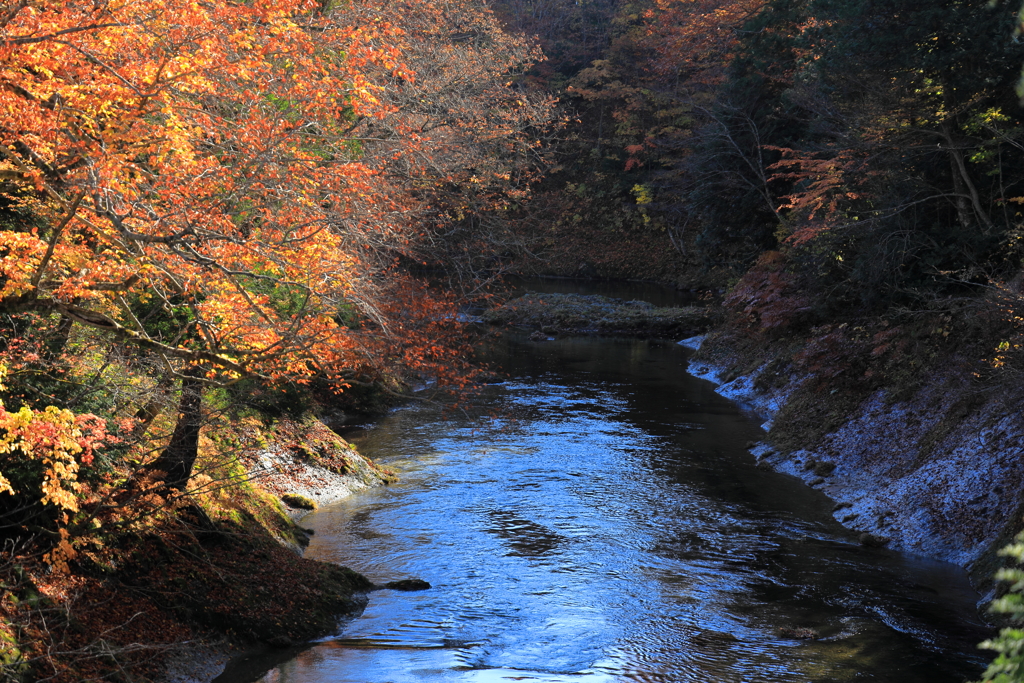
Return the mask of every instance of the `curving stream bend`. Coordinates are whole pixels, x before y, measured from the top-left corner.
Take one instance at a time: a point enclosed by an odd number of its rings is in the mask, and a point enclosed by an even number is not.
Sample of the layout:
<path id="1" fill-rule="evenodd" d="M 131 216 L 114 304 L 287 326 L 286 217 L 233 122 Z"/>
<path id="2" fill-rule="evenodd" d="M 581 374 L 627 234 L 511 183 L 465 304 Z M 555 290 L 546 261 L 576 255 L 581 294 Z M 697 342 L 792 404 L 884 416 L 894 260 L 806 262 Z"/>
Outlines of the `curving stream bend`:
<path id="1" fill-rule="evenodd" d="M 400 484 L 363 493 L 303 519 L 317 531 L 307 556 L 351 566 L 379 583 L 416 576 L 434 586 L 423 592 L 374 591 L 365 613 L 331 637 L 257 674 L 224 672 L 217 683 L 380 683 L 537 681 L 574 683 L 647 682 L 777 683 L 863 681 L 942 683 L 978 678 L 986 660 L 975 644 L 989 635 L 974 611 L 977 598 L 959 567 L 882 549 L 866 549 L 832 519 L 829 499 L 789 477 L 757 468 L 745 445 L 764 436 L 753 419 L 685 371 L 687 351 L 672 343 L 618 339 L 568 338 L 538 344 L 513 333 L 492 348 L 493 359 L 510 375 L 507 382 L 487 387 L 469 415 L 418 403 L 399 409 L 369 431 L 349 436 L 363 452 L 400 472 Z"/>

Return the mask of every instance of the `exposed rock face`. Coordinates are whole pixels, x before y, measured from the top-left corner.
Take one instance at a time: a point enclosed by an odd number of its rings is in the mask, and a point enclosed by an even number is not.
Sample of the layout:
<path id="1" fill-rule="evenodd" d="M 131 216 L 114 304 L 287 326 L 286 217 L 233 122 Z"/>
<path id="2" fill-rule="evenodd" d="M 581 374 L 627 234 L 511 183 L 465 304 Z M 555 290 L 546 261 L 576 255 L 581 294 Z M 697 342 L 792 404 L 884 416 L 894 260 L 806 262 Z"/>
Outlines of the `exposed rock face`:
<path id="1" fill-rule="evenodd" d="M 353 450 L 345 453 L 346 471 L 342 473 L 326 468 L 294 451 L 277 445 L 270 445 L 256 453 L 253 458 L 249 474 L 260 487 L 280 497 L 288 496 L 292 499 L 307 499 L 319 507 L 338 501 L 356 491 L 388 483 L 391 479 L 388 474 L 382 471 Z M 302 516 L 314 508 L 292 505 L 288 511 L 295 519 Z"/>
<path id="2" fill-rule="evenodd" d="M 390 483 L 396 480 L 395 475 L 364 457 L 348 442 L 330 429 L 319 419 L 308 418 L 303 421 L 281 420 L 275 424 L 270 433 L 273 438 L 260 447 L 243 454 L 242 459 L 247 468 L 247 477 L 260 488 L 277 497 L 285 504 L 284 512 L 294 520 L 300 519 L 311 511 L 342 499 L 357 491 Z M 312 530 L 301 529 L 307 536 L 312 534 Z"/>
<path id="3" fill-rule="evenodd" d="M 1002 562 L 994 553 L 1019 529 L 1024 488 L 1024 419 L 999 391 L 980 395 L 950 368 L 937 371 L 907 400 L 892 401 L 883 390 L 870 395 L 840 426 L 809 449 L 779 452 L 772 446 L 770 436 L 775 418 L 807 377 L 792 376 L 785 382 L 755 382 L 763 368 L 719 385 L 717 392 L 742 404 L 766 420 L 762 426 L 769 431 L 769 439 L 750 448 L 760 463 L 802 479 L 838 501 L 833 516 L 847 527 L 862 532 L 865 545 L 883 545 L 963 565 L 983 592 L 990 587 L 992 573 Z M 697 361 L 691 364 L 691 374 L 721 383 L 723 366 Z M 702 337 L 681 341 L 690 348 L 700 348 Z M 971 402 L 970 410 L 963 410 L 965 399 Z"/>

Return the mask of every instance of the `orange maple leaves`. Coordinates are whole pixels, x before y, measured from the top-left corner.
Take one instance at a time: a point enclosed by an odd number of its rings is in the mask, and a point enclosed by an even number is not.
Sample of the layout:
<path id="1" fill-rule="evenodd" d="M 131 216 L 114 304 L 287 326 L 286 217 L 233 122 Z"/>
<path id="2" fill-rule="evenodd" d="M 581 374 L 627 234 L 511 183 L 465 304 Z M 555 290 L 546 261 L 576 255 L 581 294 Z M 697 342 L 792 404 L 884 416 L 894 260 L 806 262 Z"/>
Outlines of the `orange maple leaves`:
<path id="1" fill-rule="evenodd" d="M 372 111 L 376 103 L 364 78 L 345 59 L 323 60 L 317 55 L 346 52 L 386 64 L 389 52 L 375 52 L 358 29 L 329 23 L 309 2 L 197 3 L 183 0 L 170 2 L 80 3 L 21 3 L 7 10 L 0 60 L 6 63 L 0 97 L 8 123 L 2 131 L 7 196 L 48 223 L 29 232 L 5 231 L 0 242 L 19 265 L 5 268 L 4 303 L 65 313 L 84 323 L 163 345 L 130 317 L 129 297 L 186 298 L 193 309 L 199 340 L 222 366 L 238 371 L 249 365 L 246 353 L 264 356 L 297 329 L 294 321 L 273 325 L 266 299 L 250 291 L 262 277 L 304 288 L 308 299 L 342 295 L 321 285 L 351 261 L 340 249 L 325 206 L 362 189 L 363 170 L 329 162 L 339 151 L 325 126 Z"/>
<path id="2" fill-rule="evenodd" d="M 651 60 L 651 70 L 663 76 L 677 76 L 689 84 L 691 89 L 713 87 L 721 84 L 725 77 L 725 68 L 739 44 L 739 31 L 746 22 L 766 5 L 765 0 L 654 0 L 652 7 L 644 11 L 645 43 L 657 56 Z"/>
<path id="3" fill-rule="evenodd" d="M 401 220 L 413 204 L 407 188 L 382 175 L 381 157 L 369 153 L 383 141 L 358 138 L 361 132 L 385 130 L 391 158 L 424 154 L 423 135 L 411 135 L 424 127 L 389 90 L 417 78 L 402 61 L 410 45 L 393 12 L 328 7 L 309 0 L 255 0 L 246 3 L 169 0 L 54 1 L 10 2 L 0 9 L 0 192 L 11 218 L 0 230 L 0 310 L 57 313 L 157 354 L 169 364 L 202 362 L 214 374 L 302 375 L 331 368 L 338 375 L 378 363 L 383 341 L 393 337 L 387 300 L 400 278 L 390 265 L 416 241 L 418 229 Z M 165 308 L 187 307 L 187 329 L 157 332 L 137 315 L 139 303 Z M 393 120 L 405 107 L 404 126 L 371 127 L 365 122 Z M 357 309 L 361 325 L 340 324 L 341 310 Z M 410 20 L 422 8 L 407 2 L 401 6 Z M 499 139 L 504 131 L 491 113 L 491 134 Z M 406 304 L 403 315 L 407 326 L 418 308 Z"/>
<path id="4" fill-rule="evenodd" d="M 344 3 L 299 0 L 0 0 L 0 313 L 47 338 L 38 353 L 24 354 L 15 339 L 0 339 L 0 366 L 54 368 L 74 350 L 91 349 L 118 367 L 126 384 L 153 385 L 167 395 L 175 377 L 181 379 L 182 400 L 171 444 L 158 456 L 186 478 L 195 461 L 203 384 L 257 375 L 270 385 L 326 378 L 336 388 L 384 379 L 460 385 L 468 381 L 468 348 L 456 296 L 427 288 L 409 273 L 408 263 L 439 262 L 490 238 L 480 230 L 481 215 L 500 213 L 526 196 L 535 171 L 536 137 L 553 105 L 515 88 L 515 78 L 540 56 L 528 41 L 504 34 L 488 8 L 472 0 Z M 43 510 L 57 535 L 47 561 L 60 568 L 75 554 L 67 521 L 78 512 L 79 468 L 92 462 L 92 450 L 110 441 L 102 419 L 52 406 L 10 412 L 0 403 L 0 452 L 26 468 L 19 480 L 13 467 L 0 467 L 0 497 Z M 148 417 L 119 429 L 139 438 L 169 398 L 165 396 L 137 412 Z M 122 403 L 108 408 L 110 418 L 130 415 L 139 407 Z M 90 331 L 71 334 L 73 323 Z M 63 368 L 49 374 L 64 382 Z"/>

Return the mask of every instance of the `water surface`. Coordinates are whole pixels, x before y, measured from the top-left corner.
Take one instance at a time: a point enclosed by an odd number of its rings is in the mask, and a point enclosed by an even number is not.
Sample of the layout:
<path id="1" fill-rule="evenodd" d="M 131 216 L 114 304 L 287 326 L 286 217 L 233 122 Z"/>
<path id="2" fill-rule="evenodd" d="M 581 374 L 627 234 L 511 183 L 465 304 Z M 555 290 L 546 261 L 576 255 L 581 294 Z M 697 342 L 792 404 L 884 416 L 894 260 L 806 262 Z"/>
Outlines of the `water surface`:
<path id="1" fill-rule="evenodd" d="M 510 334 L 491 351 L 510 378 L 486 389 L 469 415 L 418 402 L 396 411 L 373 429 L 350 436 L 363 452 L 400 472 L 400 484 L 360 494 L 304 518 L 317 532 L 306 556 L 351 566 L 378 582 L 414 577 L 428 580 L 434 588 L 418 593 L 374 591 L 366 612 L 342 631 L 259 677 L 266 683 L 377 683 L 531 681 L 596 683 L 613 681 L 751 683 L 867 681 L 944 683 L 979 677 L 984 661 L 974 644 L 987 636 L 974 611 L 975 596 L 959 567 L 881 549 L 865 549 L 831 518 L 831 501 L 792 478 L 759 469 L 745 447 L 763 436 L 756 420 L 713 392 L 711 385 L 685 374 L 686 350 L 668 342 L 577 338 L 538 343 Z"/>

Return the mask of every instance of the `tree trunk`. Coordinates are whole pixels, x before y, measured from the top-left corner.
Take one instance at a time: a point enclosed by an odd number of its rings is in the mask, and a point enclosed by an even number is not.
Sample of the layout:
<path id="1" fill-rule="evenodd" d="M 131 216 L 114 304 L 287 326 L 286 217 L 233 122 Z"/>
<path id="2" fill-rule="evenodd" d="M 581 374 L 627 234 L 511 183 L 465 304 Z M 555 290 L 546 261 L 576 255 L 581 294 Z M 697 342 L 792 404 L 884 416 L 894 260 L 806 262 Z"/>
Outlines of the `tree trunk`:
<path id="1" fill-rule="evenodd" d="M 152 398 L 141 408 L 136 413 L 134 418 L 138 421 L 132 432 L 133 438 L 138 439 L 142 438 L 155 418 L 162 412 L 169 401 L 173 379 L 173 375 L 169 371 L 163 375 L 154 391 Z"/>
<path id="2" fill-rule="evenodd" d="M 950 122 L 944 121 L 939 128 L 946 144 L 946 149 L 949 156 L 952 177 L 956 199 L 956 205 L 959 222 L 964 229 L 971 229 L 973 221 L 970 216 L 971 207 L 975 216 L 988 232 L 993 226 L 991 220 L 982 206 L 977 189 L 970 177 L 963 158 L 963 151 L 959 146 L 959 142 L 954 136 L 954 131 Z"/>
<path id="3" fill-rule="evenodd" d="M 200 378 L 203 372 L 198 368 L 192 368 L 186 372 L 182 379 L 181 390 L 177 424 L 167 447 L 156 460 L 153 467 L 166 473 L 165 482 L 168 487 L 180 490 L 184 489 L 190 477 L 197 457 L 201 419 L 202 395 L 203 383 Z"/>
<path id="4" fill-rule="evenodd" d="M 74 321 L 68 316 L 62 314 L 58 325 L 53 336 L 47 340 L 45 353 L 47 362 L 52 362 L 58 359 L 65 349 L 70 336 Z"/>

